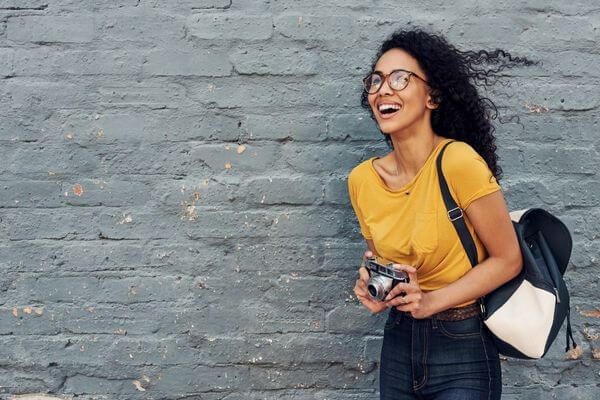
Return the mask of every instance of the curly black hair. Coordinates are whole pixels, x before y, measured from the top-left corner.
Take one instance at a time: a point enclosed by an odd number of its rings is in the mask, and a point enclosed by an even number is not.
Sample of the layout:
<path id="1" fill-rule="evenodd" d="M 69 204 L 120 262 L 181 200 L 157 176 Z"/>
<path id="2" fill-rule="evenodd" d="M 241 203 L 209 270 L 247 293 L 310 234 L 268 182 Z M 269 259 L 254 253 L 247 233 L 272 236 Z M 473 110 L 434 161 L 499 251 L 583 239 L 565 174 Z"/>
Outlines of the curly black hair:
<path id="1" fill-rule="evenodd" d="M 381 46 L 372 64 L 371 71 L 375 68 L 378 59 L 388 50 L 396 48 L 403 49 L 415 58 L 426 74 L 433 99 L 439 106 L 432 111 L 431 118 L 432 129 L 442 136 L 466 142 L 474 148 L 487 163 L 495 178 L 499 181 L 502 176 L 502 170 L 498 163 L 494 134 L 495 128 L 490 121 L 498 117 L 497 107 L 489 98 L 483 97 L 479 94 L 476 86 L 490 86 L 497 82 L 501 70 L 519 65 L 531 65 L 539 63 L 523 57 L 515 57 L 500 48 L 489 52 L 485 50 L 473 51 L 462 51 L 447 42 L 443 36 L 426 32 L 418 28 L 408 30 L 400 30 L 393 33 Z M 363 90 L 360 104 L 371 113 L 371 118 L 376 119 L 368 102 L 368 94 Z M 389 135 L 384 134 L 387 143 L 393 149 L 393 145 Z"/>

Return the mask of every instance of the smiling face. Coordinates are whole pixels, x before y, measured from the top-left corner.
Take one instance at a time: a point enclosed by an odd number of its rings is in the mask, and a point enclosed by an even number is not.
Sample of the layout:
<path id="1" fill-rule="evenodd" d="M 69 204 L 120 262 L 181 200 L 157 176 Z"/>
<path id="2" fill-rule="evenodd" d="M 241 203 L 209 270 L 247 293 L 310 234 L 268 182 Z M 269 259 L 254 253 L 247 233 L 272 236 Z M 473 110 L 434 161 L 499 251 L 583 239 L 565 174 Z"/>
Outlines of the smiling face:
<path id="1" fill-rule="evenodd" d="M 368 100 L 376 120 L 382 132 L 389 134 L 406 131 L 410 132 L 418 130 L 421 126 L 430 126 L 430 112 L 438 106 L 433 104 L 428 85 L 418 77 L 410 76 L 407 86 L 399 92 L 389 88 L 389 78 L 385 80 L 377 93 L 368 95 Z M 397 48 L 385 52 L 376 63 L 374 71 L 378 71 L 385 76 L 394 70 L 401 69 L 413 72 L 427 81 L 427 77 L 415 58 L 405 51 Z"/>

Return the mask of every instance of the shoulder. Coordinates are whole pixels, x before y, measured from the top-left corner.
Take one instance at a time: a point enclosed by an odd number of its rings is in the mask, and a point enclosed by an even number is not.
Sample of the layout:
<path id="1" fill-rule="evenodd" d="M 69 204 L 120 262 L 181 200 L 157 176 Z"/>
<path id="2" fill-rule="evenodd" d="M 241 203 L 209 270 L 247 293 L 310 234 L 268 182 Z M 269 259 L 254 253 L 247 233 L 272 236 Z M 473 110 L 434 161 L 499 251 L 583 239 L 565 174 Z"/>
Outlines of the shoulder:
<path id="1" fill-rule="evenodd" d="M 464 142 L 455 142 L 448 146 L 444 155 L 442 162 L 442 170 L 445 177 L 451 188 L 457 196 L 457 200 L 463 209 L 466 209 L 471 202 L 481 196 L 500 189 L 496 179 L 484 159 L 468 144 Z"/>
<path id="2" fill-rule="evenodd" d="M 474 168 L 480 170 L 485 170 L 489 169 L 488 165 L 475 149 L 466 142 L 456 141 L 448 145 L 443 156 L 442 165 L 443 171 L 451 174 L 468 172 L 468 170 Z"/>
<path id="3" fill-rule="evenodd" d="M 481 157 L 472 146 L 465 142 L 461 141 L 455 141 L 450 143 L 446 149 L 444 156 L 444 161 L 448 160 L 450 162 L 460 162 L 461 160 L 473 158 L 481 158 Z"/>
<path id="4" fill-rule="evenodd" d="M 360 185 L 363 181 L 364 182 L 369 179 L 371 166 L 369 165 L 375 157 L 372 157 L 362 162 L 353 168 L 350 172 L 348 176 L 348 184 L 355 187 Z"/>

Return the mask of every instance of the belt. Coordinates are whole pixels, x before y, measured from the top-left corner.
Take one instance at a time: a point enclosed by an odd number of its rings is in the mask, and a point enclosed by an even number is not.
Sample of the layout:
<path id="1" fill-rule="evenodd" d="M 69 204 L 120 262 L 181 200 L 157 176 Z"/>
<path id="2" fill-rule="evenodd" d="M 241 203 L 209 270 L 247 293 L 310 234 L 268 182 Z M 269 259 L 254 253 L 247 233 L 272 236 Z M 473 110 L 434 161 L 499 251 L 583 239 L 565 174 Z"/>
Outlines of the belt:
<path id="1" fill-rule="evenodd" d="M 452 308 L 445 310 L 431 316 L 431 318 L 435 318 L 439 320 L 454 321 L 458 321 L 470 318 L 480 313 L 480 307 L 477 302 L 463 307 Z"/>

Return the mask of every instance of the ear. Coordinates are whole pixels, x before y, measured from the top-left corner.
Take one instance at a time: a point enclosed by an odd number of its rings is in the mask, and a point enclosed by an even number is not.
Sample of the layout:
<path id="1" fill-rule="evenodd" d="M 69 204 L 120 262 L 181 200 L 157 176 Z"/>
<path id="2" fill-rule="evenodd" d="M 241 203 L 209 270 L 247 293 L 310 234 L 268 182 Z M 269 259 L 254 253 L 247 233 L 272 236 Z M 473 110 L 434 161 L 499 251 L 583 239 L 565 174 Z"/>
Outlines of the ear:
<path id="1" fill-rule="evenodd" d="M 433 89 L 435 90 L 431 90 L 428 96 L 427 103 L 427 108 L 431 109 L 433 110 L 438 108 L 441 101 L 441 97 L 438 90 Z"/>
<path id="2" fill-rule="evenodd" d="M 438 106 L 438 104 L 434 103 L 434 102 L 430 96 L 427 101 L 427 108 L 431 109 L 432 110 L 436 109 Z"/>

